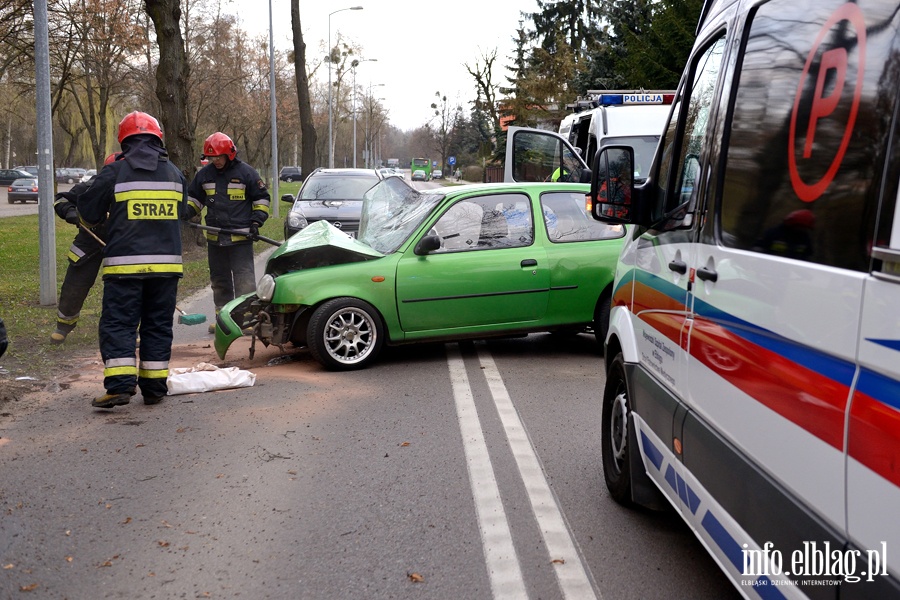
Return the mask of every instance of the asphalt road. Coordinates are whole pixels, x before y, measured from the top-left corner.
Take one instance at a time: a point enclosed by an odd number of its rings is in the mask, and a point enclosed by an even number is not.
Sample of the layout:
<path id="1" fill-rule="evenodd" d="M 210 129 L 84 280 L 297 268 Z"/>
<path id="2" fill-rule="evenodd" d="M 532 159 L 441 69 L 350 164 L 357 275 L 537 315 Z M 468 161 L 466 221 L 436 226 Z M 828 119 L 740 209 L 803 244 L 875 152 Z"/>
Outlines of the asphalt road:
<path id="1" fill-rule="evenodd" d="M 248 369 L 258 377 L 252 388 L 171 397 L 151 408 L 138 402 L 110 411 L 92 411 L 88 401 L 101 390 L 102 370 L 98 357 L 89 358 L 53 392 L 41 395 L 0 420 L 0 598 L 13 598 L 30 588 L 38 598 L 230 598 L 277 599 L 498 598 L 724 599 L 738 596 L 687 528 L 672 514 L 623 509 L 609 499 L 600 473 L 598 394 L 604 381 L 594 340 L 586 334 L 564 340 L 546 334 L 486 343 L 434 344 L 392 349 L 371 369 L 347 373 L 325 373 L 305 350 L 260 349 L 250 361 L 246 339 L 222 362 L 213 355 L 204 326 L 191 329 L 197 340 L 177 343 L 172 366 L 191 366 L 206 361 Z"/>

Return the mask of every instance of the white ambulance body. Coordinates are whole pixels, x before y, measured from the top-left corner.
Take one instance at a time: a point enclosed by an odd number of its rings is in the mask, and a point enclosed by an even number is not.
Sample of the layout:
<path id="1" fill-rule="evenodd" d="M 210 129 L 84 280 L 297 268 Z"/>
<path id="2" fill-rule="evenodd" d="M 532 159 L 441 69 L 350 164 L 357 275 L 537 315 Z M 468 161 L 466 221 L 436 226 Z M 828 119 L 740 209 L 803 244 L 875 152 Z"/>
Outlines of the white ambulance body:
<path id="1" fill-rule="evenodd" d="M 638 178 L 645 177 L 650 165 L 659 139 L 667 122 L 675 91 L 659 91 L 589 90 L 586 96 L 568 107 L 576 111 L 566 116 L 560 124 L 559 133 L 578 149 L 584 160 L 589 163 L 598 148 L 608 145 L 624 144 L 633 147 L 635 154 L 635 171 Z"/>
<path id="2" fill-rule="evenodd" d="M 900 598 L 900 106 L 900 4 L 884 0 L 706 0 L 694 46 L 645 183 L 632 176 L 634 153 L 629 144 L 601 147 L 590 164 L 592 212 L 598 220 L 634 225 L 618 264 L 606 345 L 607 382 L 603 393 L 601 439 L 604 476 L 610 494 L 623 505 L 674 506 L 745 598 Z"/>

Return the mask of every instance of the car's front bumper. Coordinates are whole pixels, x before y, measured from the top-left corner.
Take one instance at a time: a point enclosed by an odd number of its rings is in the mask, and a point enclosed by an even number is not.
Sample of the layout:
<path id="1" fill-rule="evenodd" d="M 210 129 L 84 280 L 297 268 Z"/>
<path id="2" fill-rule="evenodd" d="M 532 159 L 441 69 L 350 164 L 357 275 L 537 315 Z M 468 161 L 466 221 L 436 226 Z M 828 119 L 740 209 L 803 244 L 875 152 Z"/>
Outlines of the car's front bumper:
<path id="1" fill-rule="evenodd" d="M 219 357 L 223 359 L 232 343 L 237 339 L 243 336 L 243 330 L 254 327 L 256 323 L 256 316 L 252 314 L 252 305 L 258 301 L 256 293 L 250 293 L 235 299 L 226 304 L 216 316 L 216 329 L 214 346 Z"/>

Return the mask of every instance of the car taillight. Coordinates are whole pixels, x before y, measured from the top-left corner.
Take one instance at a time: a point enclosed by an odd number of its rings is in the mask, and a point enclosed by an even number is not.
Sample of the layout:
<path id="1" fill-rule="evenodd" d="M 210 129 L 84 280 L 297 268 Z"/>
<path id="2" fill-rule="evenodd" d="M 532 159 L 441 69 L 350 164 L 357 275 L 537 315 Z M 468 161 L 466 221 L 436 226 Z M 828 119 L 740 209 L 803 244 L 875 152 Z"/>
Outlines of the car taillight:
<path id="1" fill-rule="evenodd" d="M 37 188 L 36 186 L 31 188 L 31 191 L 37 193 L 38 191 L 38 186 Z"/>
<path id="2" fill-rule="evenodd" d="M 8 192 L 12 192 L 13 190 L 13 188 L 12 187 L 8 187 Z"/>

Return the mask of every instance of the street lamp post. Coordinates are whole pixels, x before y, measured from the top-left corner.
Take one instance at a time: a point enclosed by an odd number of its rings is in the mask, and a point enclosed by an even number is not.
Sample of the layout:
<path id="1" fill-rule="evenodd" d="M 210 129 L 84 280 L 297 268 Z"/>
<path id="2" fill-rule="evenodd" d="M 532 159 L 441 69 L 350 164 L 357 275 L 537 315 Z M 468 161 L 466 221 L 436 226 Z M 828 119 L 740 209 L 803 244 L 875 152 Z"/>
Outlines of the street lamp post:
<path id="1" fill-rule="evenodd" d="M 334 164 L 333 147 L 333 118 L 331 65 L 332 61 L 331 30 L 330 24 L 332 15 L 347 10 L 362 10 L 363 6 L 356 6 L 339 9 L 331 12 L 328 16 L 328 73 L 329 77 L 328 84 L 328 97 L 329 151 L 328 164 L 329 168 L 333 168 Z"/>
<path id="2" fill-rule="evenodd" d="M 353 107 L 352 109 L 353 115 L 353 168 L 357 168 L 357 122 L 356 99 L 357 92 L 356 79 L 356 68 L 360 62 L 377 62 L 377 59 L 363 59 L 353 62 L 353 99 L 352 103 Z"/>

